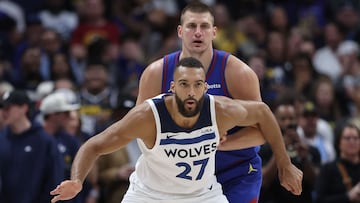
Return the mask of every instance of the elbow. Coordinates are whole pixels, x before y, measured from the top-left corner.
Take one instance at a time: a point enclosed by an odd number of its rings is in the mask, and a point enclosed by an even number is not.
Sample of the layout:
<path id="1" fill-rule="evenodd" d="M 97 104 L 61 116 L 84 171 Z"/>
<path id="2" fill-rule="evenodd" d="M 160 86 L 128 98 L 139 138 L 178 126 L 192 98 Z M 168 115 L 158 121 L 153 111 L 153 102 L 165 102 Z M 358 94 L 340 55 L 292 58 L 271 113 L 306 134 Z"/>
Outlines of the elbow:
<path id="1" fill-rule="evenodd" d="M 101 145 L 97 144 L 98 143 L 94 141 L 95 137 L 93 137 L 91 138 L 82 145 L 80 149 L 82 149 L 82 151 L 84 151 L 88 154 L 94 157 L 99 157 L 101 155 L 102 147 Z"/>
<path id="2" fill-rule="evenodd" d="M 261 111 L 261 116 L 267 115 L 269 113 L 273 114 L 272 113 L 272 112 L 269 106 L 265 103 L 264 102 L 260 102 L 259 105 L 259 109 L 261 110 L 260 113 Z"/>

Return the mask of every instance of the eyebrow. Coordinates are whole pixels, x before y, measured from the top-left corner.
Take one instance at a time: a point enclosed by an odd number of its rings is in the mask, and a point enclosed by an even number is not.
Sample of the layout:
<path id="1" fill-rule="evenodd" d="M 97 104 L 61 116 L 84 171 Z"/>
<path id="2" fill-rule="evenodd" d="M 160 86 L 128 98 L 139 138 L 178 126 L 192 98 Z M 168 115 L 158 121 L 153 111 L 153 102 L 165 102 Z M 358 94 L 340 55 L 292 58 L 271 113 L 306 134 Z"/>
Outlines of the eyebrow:
<path id="1" fill-rule="evenodd" d="M 187 82 L 190 80 L 183 79 L 179 79 L 178 82 Z M 204 83 L 206 81 L 202 80 L 197 80 L 194 82 L 200 82 Z"/>

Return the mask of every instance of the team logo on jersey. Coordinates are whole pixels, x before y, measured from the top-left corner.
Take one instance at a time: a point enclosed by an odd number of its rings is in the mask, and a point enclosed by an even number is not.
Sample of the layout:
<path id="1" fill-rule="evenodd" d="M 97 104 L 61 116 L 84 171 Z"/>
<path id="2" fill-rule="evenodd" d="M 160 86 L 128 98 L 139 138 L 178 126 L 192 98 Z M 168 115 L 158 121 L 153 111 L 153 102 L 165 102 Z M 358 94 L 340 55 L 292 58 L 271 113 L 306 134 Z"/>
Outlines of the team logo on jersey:
<path id="1" fill-rule="evenodd" d="M 250 174 L 252 172 L 257 172 L 258 170 L 256 168 L 255 169 L 251 163 L 249 165 L 249 169 L 248 174 Z"/>

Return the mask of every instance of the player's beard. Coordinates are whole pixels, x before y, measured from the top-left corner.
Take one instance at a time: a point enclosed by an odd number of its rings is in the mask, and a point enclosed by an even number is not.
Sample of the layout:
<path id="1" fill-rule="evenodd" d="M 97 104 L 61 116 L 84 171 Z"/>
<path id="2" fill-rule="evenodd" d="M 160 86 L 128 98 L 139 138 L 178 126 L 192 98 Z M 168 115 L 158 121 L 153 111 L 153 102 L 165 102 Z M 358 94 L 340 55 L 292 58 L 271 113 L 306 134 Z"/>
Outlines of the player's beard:
<path id="1" fill-rule="evenodd" d="M 198 100 L 195 99 L 191 97 L 188 98 L 183 101 L 179 98 L 177 94 L 175 92 L 175 97 L 178 108 L 179 113 L 183 116 L 186 117 L 193 117 L 199 113 L 203 105 L 204 99 L 204 95 Z M 187 101 L 189 101 L 190 100 L 194 102 L 195 102 L 195 108 L 188 110 L 185 106 Z"/>

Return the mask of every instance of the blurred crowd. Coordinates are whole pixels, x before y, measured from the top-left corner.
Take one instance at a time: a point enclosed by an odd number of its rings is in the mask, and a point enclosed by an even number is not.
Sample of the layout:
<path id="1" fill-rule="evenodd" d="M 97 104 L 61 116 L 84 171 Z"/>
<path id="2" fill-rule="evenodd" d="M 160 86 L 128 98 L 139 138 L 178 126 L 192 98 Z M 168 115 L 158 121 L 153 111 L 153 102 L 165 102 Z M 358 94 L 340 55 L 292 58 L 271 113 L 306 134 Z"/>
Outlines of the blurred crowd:
<path id="1" fill-rule="evenodd" d="M 79 147 L 82 143 L 119 119 L 135 105 L 139 79 L 146 66 L 152 61 L 181 48 L 176 29 L 179 22 L 179 12 L 191 0 L 135 0 L 131 1 L 117 0 L 0 0 L 0 93 L 2 100 L 0 114 L 0 202 L 21 202 L 10 198 L 24 181 L 32 182 L 33 194 L 48 190 L 69 174 L 71 163 Z M 219 0 L 202 0 L 214 9 L 217 32 L 214 47 L 231 53 L 246 62 L 255 72 L 259 79 L 262 99 L 272 108 L 284 134 L 284 141 L 291 158 L 304 171 L 303 194 L 296 198 L 281 187 L 276 175 L 276 167 L 270 148 L 265 144 L 260 151 L 263 159 L 263 182 L 261 203 L 290 202 L 323 202 L 360 203 L 360 33 L 360 0 L 239 0 L 235 1 Z M 134 163 L 139 153 L 135 143 L 131 143 L 128 147 L 101 158 L 87 180 L 83 194 L 73 201 L 83 203 L 108 203 L 119 202 L 127 187 L 129 174 L 134 170 Z M 50 161 L 40 168 L 39 164 L 20 152 L 32 150 L 28 143 L 38 139 L 51 143 L 44 136 L 28 141 L 9 138 L 8 145 L 2 140 L 18 134 L 52 134 L 57 151 L 43 150 L 33 159 L 42 159 L 60 157 L 61 162 Z M 26 176 L 28 167 L 37 166 L 34 172 L 44 176 L 41 183 Z M 3 173 L 25 173 L 24 180 L 13 177 L 4 177 Z M 18 145 L 17 151 L 10 153 L 3 149 L 10 149 L 14 143 Z M 57 170 L 60 165 L 64 170 L 54 179 Z M 26 168 L 18 165 L 22 160 L 27 163 Z M 19 191 L 26 196 L 31 196 L 31 192 Z M 43 186 L 46 178 L 48 186 Z M 14 157 L 21 161 L 14 161 Z"/>

